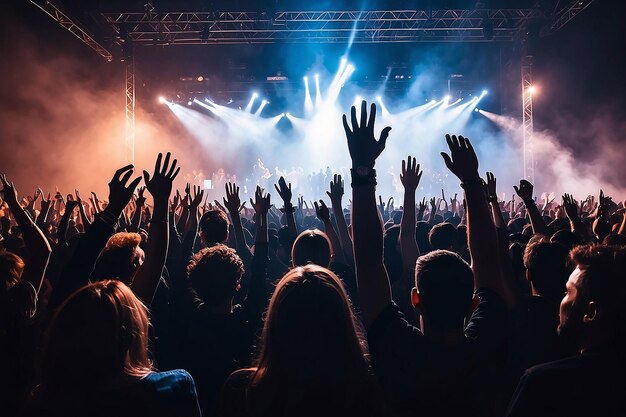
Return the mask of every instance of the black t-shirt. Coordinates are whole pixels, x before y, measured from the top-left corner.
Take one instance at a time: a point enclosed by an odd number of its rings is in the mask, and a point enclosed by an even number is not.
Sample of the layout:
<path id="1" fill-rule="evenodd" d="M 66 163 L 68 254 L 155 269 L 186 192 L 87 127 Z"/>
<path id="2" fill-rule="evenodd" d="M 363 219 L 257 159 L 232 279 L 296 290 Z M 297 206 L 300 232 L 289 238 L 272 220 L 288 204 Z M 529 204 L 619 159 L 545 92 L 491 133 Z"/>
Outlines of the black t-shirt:
<path id="1" fill-rule="evenodd" d="M 507 411 L 507 416 L 622 416 L 626 415 L 626 362 L 624 352 L 617 349 L 607 349 L 587 352 L 576 356 L 536 366 L 528 369 L 521 379 Z"/>
<path id="2" fill-rule="evenodd" d="M 373 367 L 392 405 L 395 415 L 405 416 L 414 415 L 461 415 L 465 416 L 478 415 L 483 416 L 493 414 L 493 401 L 492 388 L 497 384 L 500 366 L 505 358 L 507 311 L 502 298 L 490 289 L 481 288 L 476 291 L 481 300 L 466 326 L 464 342 L 453 346 L 445 346 L 434 344 L 418 329 L 408 323 L 396 305 L 392 303 L 375 319 L 368 332 L 368 338 Z"/>

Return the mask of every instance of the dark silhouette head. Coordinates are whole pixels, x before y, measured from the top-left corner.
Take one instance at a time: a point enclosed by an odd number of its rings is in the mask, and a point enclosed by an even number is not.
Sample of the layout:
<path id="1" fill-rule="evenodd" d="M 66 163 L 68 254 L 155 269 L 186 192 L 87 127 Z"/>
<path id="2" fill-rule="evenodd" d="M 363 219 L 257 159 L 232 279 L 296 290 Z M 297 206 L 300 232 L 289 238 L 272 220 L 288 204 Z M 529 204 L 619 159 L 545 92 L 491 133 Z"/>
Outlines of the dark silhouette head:
<path id="1" fill-rule="evenodd" d="M 287 382 L 302 383 L 316 375 L 332 379 L 336 378 L 341 380 L 366 377 L 368 366 L 364 353 L 364 344 L 346 292 L 339 278 L 331 271 L 317 265 L 308 265 L 292 269 L 277 284 L 269 305 L 260 343 L 260 349 L 252 384 L 257 385 Z"/>
<path id="2" fill-rule="evenodd" d="M 536 295 L 542 296 L 552 301 L 557 302 L 561 299 L 565 290 L 565 285 L 572 269 L 570 266 L 568 252 L 567 248 L 558 243 L 552 243 L 545 239 L 532 239 L 525 249 L 524 258 L 524 265 L 526 269 L 526 277 L 531 284 Z"/>
<path id="3" fill-rule="evenodd" d="M 227 215 L 222 210 L 209 210 L 203 214 L 199 221 L 200 235 L 206 246 L 212 246 L 218 244 L 224 243 L 228 241 L 229 233 L 229 223 Z"/>
<path id="4" fill-rule="evenodd" d="M 103 279 L 117 279 L 128 285 L 130 285 L 137 270 L 143 263 L 145 255 L 143 249 L 140 248 L 141 240 L 141 236 L 137 233 L 120 232 L 115 234 L 108 240 L 97 261 L 91 277 L 92 281 Z"/>
<path id="5" fill-rule="evenodd" d="M 626 281 L 624 277 L 626 269 L 626 248 L 617 246 L 610 246 L 594 244 L 575 247 L 569 254 L 576 268 L 569 277 L 566 286 L 566 292 L 560 306 L 560 315 L 559 334 L 564 337 L 577 343 L 581 349 L 610 344 L 617 342 L 622 344 L 624 340 L 624 321 L 626 317 L 624 303 L 624 294 L 626 290 Z"/>
<path id="6" fill-rule="evenodd" d="M 103 280 L 83 287 L 70 296 L 61 306 L 55 315 L 49 328 L 42 366 L 42 381 L 47 390 L 58 392 L 65 395 L 71 392 L 107 386 L 111 380 L 124 374 L 134 376 L 142 376 L 152 371 L 152 364 L 148 355 L 148 335 L 149 321 L 147 308 L 143 304 L 124 283 L 117 280 Z"/>
<path id="7" fill-rule="evenodd" d="M 224 245 L 220 244 L 203 249 L 194 255 L 187 268 L 187 273 L 193 287 L 200 297 L 207 303 L 213 305 L 220 305 L 224 304 L 230 306 L 232 299 L 240 286 L 240 281 L 244 271 L 243 262 L 237 254 L 235 250 Z"/>
<path id="8" fill-rule="evenodd" d="M 471 268 L 460 256 L 453 252 L 442 250 L 437 250 L 418 258 L 416 265 L 416 287 L 413 292 L 413 303 L 419 308 L 423 322 L 428 324 L 432 329 L 447 330 L 453 330 L 462 327 L 466 315 L 470 310 L 472 303 L 474 287 L 474 280 Z"/>
<path id="9" fill-rule="evenodd" d="M 292 262 L 294 266 L 303 266 L 312 263 L 321 266 L 326 267 L 330 264 L 331 258 L 331 245 L 330 241 L 325 233 L 317 229 L 310 229 L 302 232 L 296 239 L 293 244 L 291 255 Z"/>
<path id="10" fill-rule="evenodd" d="M 11 252 L 2 250 L 4 251 L 0 251 L 0 293 L 10 290 L 19 280 L 22 274 L 25 265 L 22 259 L 17 255 Z"/>
<path id="11" fill-rule="evenodd" d="M 458 243 L 458 234 L 456 229 L 451 223 L 443 222 L 445 223 L 440 223 L 433 226 L 429 233 L 429 241 L 433 250 L 443 249 L 444 250 L 456 251 Z"/>

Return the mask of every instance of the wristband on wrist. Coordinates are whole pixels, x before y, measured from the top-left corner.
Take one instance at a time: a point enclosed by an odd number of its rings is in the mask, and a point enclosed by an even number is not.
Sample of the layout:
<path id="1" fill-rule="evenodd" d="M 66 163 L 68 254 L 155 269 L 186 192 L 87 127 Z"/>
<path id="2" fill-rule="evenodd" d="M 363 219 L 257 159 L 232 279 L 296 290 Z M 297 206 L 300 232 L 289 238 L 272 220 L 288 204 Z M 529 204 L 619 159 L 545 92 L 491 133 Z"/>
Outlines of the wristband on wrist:
<path id="1" fill-rule="evenodd" d="M 485 186 L 485 183 L 483 179 L 479 177 L 465 181 L 460 184 L 461 188 L 465 189 L 472 186 L 479 185 L 483 187 Z"/>
<path id="2" fill-rule="evenodd" d="M 375 187 L 377 185 L 376 176 L 376 170 L 372 168 L 364 167 L 358 167 L 350 170 L 352 180 L 351 185 L 352 187 L 367 186 L 371 186 Z"/>

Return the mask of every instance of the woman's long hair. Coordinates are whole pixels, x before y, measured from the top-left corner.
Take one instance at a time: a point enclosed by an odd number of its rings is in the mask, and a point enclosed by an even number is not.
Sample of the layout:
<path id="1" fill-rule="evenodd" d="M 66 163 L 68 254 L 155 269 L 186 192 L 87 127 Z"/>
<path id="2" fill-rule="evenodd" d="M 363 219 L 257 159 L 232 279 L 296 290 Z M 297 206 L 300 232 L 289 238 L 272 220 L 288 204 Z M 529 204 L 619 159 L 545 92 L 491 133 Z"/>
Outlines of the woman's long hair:
<path id="1" fill-rule="evenodd" d="M 55 315 L 49 329 L 42 365 L 42 383 L 46 390 L 65 393 L 104 387 L 114 378 L 124 374 L 134 376 L 144 376 L 152 370 L 152 364 L 148 356 L 148 335 L 149 321 L 147 308 L 124 283 L 116 280 L 104 280 L 87 285 L 78 290 L 63 303 Z"/>
<path id="2" fill-rule="evenodd" d="M 260 342 L 259 353 L 250 383 L 251 387 L 268 387 L 260 391 L 272 391 L 280 387 L 300 386 L 326 382 L 340 383 L 350 381 L 364 381 L 369 376 L 369 365 L 367 360 L 365 343 L 352 310 L 348 296 L 339 278 L 331 270 L 311 264 L 292 269 L 278 283 L 270 302 Z"/>

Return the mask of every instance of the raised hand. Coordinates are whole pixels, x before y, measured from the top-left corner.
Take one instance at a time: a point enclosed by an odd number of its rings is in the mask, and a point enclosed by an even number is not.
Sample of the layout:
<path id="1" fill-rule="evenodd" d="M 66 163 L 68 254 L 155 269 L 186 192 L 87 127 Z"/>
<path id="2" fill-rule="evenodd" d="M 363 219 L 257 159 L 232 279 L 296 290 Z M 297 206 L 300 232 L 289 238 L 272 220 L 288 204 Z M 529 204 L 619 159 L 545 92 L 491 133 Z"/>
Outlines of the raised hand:
<path id="1" fill-rule="evenodd" d="M 496 178 L 492 172 L 487 172 L 486 175 L 487 180 L 486 187 L 487 199 L 491 202 L 497 202 L 496 179 Z"/>
<path id="2" fill-rule="evenodd" d="M 420 171 L 420 165 L 416 163 L 416 158 L 414 157 L 408 156 L 406 161 L 402 160 L 402 171 L 400 177 L 401 182 L 405 189 L 415 191 L 419 185 L 423 172 L 424 171 Z"/>
<path id="3" fill-rule="evenodd" d="M 431 213 L 436 213 L 438 208 L 439 203 L 438 203 L 436 198 L 434 197 L 433 196 L 430 200 Z"/>
<path id="4" fill-rule="evenodd" d="M 146 189 L 146 186 L 142 186 L 137 189 L 138 194 L 136 202 L 136 205 L 139 207 L 145 205 L 146 197 L 145 199 L 144 193 Z"/>
<path id="5" fill-rule="evenodd" d="M 180 171 L 180 167 L 177 168 L 177 161 L 175 158 L 171 165 L 169 164 L 171 155 L 168 151 L 162 165 L 162 153 L 158 154 L 153 175 L 151 176 L 147 171 L 143 170 L 143 176 L 146 187 L 155 200 L 158 199 L 163 199 L 168 202 L 174 180 Z"/>
<path id="6" fill-rule="evenodd" d="M 394 201 L 393 197 L 390 197 L 387 204 L 387 208 L 389 212 L 392 212 L 394 208 Z"/>
<path id="7" fill-rule="evenodd" d="M 229 213 L 238 213 L 242 207 L 240 198 L 239 193 L 240 188 L 234 183 L 229 182 L 225 184 L 225 189 L 226 195 L 223 199 L 224 205 Z"/>
<path id="8" fill-rule="evenodd" d="M 291 188 L 291 183 L 287 184 L 283 176 L 279 178 L 278 184 L 274 185 L 276 190 L 283 201 L 284 205 L 287 206 L 291 204 L 292 193 Z"/>
<path id="9" fill-rule="evenodd" d="M 428 206 L 426 201 L 426 197 L 423 197 L 423 199 L 418 205 L 418 211 L 422 213 L 425 211 Z"/>
<path id="10" fill-rule="evenodd" d="M 204 196 L 204 190 L 202 190 L 200 186 L 193 185 L 193 197 L 191 201 L 191 206 L 197 208 L 195 209 L 199 208 L 201 203 L 202 203 Z"/>
<path id="11" fill-rule="evenodd" d="M 18 204 L 17 197 L 17 192 L 12 182 L 9 183 L 6 177 L 6 174 L 0 174 L 0 181 L 3 187 L 1 191 L 3 193 L 4 199 L 9 205 L 14 204 Z"/>
<path id="12" fill-rule="evenodd" d="M 478 159 L 469 139 L 461 136 L 450 135 L 446 134 L 446 141 L 450 150 L 450 156 L 443 151 L 441 154 L 448 169 L 464 183 L 481 179 L 478 172 Z"/>
<path id="13" fill-rule="evenodd" d="M 316 214 L 320 221 L 325 222 L 331 221 L 330 220 L 330 212 L 323 200 L 319 200 L 319 205 L 318 202 L 314 202 L 314 205 Z"/>
<path id="14" fill-rule="evenodd" d="M 381 213 L 385 213 L 385 210 L 386 206 L 382 199 L 382 195 L 379 195 L 379 208 L 381 212 Z"/>
<path id="15" fill-rule="evenodd" d="M 68 198 L 65 204 L 65 212 L 71 215 L 74 210 L 74 209 L 78 207 L 79 203 L 78 201 L 73 199 L 73 195 L 71 199 L 70 198 L 71 194 L 68 194 Z"/>
<path id="16" fill-rule="evenodd" d="M 43 191 L 38 187 L 35 191 L 35 192 L 33 196 L 33 203 L 41 196 L 43 195 Z"/>
<path id="17" fill-rule="evenodd" d="M 250 202 L 256 213 L 263 215 L 267 214 L 271 206 L 270 197 L 269 193 L 264 193 L 265 190 L 258 186 L 257 185 L 255 193 L 255 200 L 250 199 Z"/>
<path id="18" fill-rule="evenodd" d="M 42 199 L 40 207 L 40 211 L 43 213 L 47 212 L 49 210 L 51 203 L 51 194 L 49 191 L 46 199 L 42 195 Z"/>
<path id="19" fill-rule="evenodd" d="M 335 174 L 332 181 L 330 183 L 330 191 L 327 192 L 327 194 L 332 201 L 336 202 L 340 202 L 344 193 L 344 183 L 341 175 Z"/>
<path id="20" fill-rule="evenodd" d="M 300 212 L 302 212 L 305 201 L 303 196 L 299 196 L 298 199 L 298 208 Z"/>
<path id="21" fill-rule="evenodd" d="M 519 187 L 515 186 L 514 185 L 514 189 L 516 193 L 524 202 L 533 200 L 533 186 L 529 181 L 522 179 L 520 182 Z"/>
<path id="22" fill-rule="evenodd" d="M 374 132 L 374 128 L 376 116 L 376 105 L 372 102 L 370 110 L 369 122 L 367 116 L 367 102 L 362 100 L 361 107 L 360 123 L 357 121 L 355 105 L 351 107 L 351 122 L 352 128 L 348 125 L 347 116 L 343 114 L 343 124 L 348 144 L 349 151 L 352 161 L 353 168 L 359 169 L 359 167 L 366 168 L 373 168 L 377 157 L 379 156 L 384 149 L 391 127 L 385 127 L 382 131 L 378 140 L 375 139 Z"/>
<path id="23" fill-rule="evenodd" d="M 112 210 L 119 215 L 130 200 L 137 186 L 141 180 L 141 177 L 137 177 L 129 183 L 129 181 L 134 171 L 132 163 L 117 170 L 109 183 L 109 203 L 107 206 L 108 209 Z"/>
<path id="24" fill-rule="evenodd" d="M 578 218 L 578 207 L 576 203 L 571 194 L 566 193 L 562 197 L 562 206 L 567 216 L 570 220 L 574 220 Z"/>

